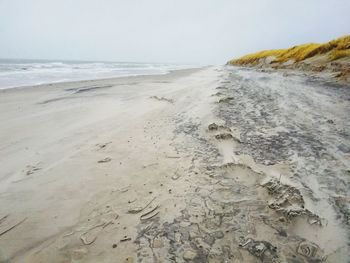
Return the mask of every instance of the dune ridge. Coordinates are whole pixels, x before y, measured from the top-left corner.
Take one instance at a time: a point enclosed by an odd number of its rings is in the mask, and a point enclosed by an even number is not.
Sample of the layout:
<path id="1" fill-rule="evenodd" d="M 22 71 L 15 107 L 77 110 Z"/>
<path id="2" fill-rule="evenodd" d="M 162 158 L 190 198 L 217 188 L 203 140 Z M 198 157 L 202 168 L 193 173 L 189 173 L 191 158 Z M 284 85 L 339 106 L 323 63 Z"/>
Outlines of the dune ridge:
<path id="1" fill-rule="evenodd" d="M 339 80 L 348 81 L 350 74 L 350 34 L 342 37 L 335 39 L 325 43 L 310 43 L 298 45 L 285 49 L 265 50 L 243 56 L 237 59 L 233 59 L 228 62 L 229 65 L 250 66 L 258 66 L 263 67 L 268 66 L 276 69 L 281 68 L 294 68 L 304 70 L 309 70 L 319 72 L 327 71 L 334 73 L 334 77 L 338 78 Z"/>

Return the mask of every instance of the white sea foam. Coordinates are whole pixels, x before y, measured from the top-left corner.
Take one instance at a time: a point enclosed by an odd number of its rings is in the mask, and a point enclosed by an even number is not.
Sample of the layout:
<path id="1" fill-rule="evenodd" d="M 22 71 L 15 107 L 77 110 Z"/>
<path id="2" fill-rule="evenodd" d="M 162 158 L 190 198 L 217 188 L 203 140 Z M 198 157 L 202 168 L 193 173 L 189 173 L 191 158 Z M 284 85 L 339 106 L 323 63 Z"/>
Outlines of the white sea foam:
<path id="1" fill-rule="evenodd" d="M 196 67 L 192 65 L 157 64 L 149 63 L 137 63 L 115 62 L 87 62 L 47 61 L 25 60 L 0 60 L 0 89 L 23 86 L 39 85 L 39 84 L 60 82 L 82 80 L 98 79 L 118 77 L 142 75 L 163 74 L 167 73 L 171 70 L 182 69 Z"/>

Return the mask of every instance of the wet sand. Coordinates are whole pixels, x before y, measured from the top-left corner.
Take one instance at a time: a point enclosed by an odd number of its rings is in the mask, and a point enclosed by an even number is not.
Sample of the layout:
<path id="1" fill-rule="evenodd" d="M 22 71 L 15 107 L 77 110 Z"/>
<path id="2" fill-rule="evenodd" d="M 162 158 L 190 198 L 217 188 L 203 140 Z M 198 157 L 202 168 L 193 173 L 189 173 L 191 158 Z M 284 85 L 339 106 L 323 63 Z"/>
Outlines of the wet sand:
<path id="1" fill-rule="evenodd" d="M 0 91 L 1 146 L 0 151 L 0 262 L 219 262 L 347 262 L 349 235 L 350 111 L 350 88 L 331 84 L 318 79 L 287 72 L 267 72 L 231 67 L 211 67 L 200 69 L 175 71 L 167 75 L 147 76 L 56 84 Z"/>

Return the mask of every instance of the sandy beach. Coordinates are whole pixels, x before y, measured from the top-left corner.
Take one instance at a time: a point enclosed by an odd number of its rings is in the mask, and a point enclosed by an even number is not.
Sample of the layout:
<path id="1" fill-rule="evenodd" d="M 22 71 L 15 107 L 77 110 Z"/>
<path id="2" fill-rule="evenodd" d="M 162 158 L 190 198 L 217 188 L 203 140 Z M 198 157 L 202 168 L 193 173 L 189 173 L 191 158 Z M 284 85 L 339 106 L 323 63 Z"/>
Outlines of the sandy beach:
<path id="1" fill-rule="evenodd" d="M 64 83 L 0 90 L 0 168 L 0 262 L 37 263 L 90 262 L 295 262 L 347 262 L 349 235 L 350 111 L 350 91 L 347 87 L 326 82 L 297 73 L 264 71 L 226 66 L 174 71 L 165 75 L 143 76 Z"/>

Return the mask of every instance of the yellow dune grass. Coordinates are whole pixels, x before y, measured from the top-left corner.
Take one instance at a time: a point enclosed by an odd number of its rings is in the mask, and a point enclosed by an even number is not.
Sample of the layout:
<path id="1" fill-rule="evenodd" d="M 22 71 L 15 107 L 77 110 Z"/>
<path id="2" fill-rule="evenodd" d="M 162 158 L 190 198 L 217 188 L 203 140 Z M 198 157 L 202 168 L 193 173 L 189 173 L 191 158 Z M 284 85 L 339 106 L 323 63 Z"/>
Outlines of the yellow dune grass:
<path id="1" fill-rule="evenodd" d="M 338 59 L 350 55 L 350 35 L 347 35 L 323 44 L 313 43 L 299 45 L 291 48 L 285 49 L 267 50 L 251 54 L 246 55 L 240 58 L 229 61 L 229 64 L 238 65 L 257 64 L 261 58 L 262 59 L 269 57 L 273 57 L 273 62 L 283 63 L 291 60 L 295 62 L 299 62 L 317 55 L 329 53 L 328 55 L 330 60 Z"/>

